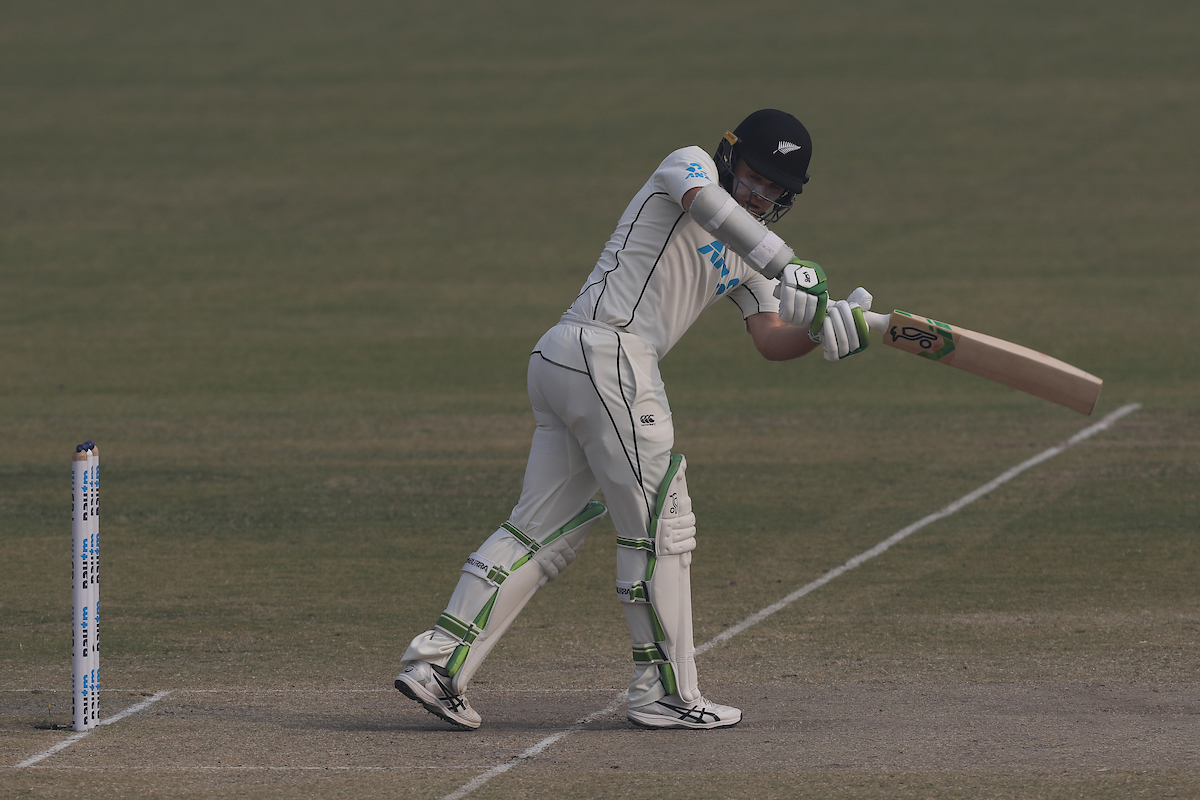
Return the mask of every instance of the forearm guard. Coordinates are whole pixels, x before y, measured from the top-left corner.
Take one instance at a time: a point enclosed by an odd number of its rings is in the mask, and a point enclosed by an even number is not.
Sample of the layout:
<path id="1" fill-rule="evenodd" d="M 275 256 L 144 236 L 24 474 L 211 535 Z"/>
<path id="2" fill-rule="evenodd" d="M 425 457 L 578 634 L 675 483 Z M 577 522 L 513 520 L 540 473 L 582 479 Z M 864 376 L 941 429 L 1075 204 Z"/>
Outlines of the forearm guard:
<path id="1" fill-rule="evenodd" d="M 794 252 L 779 236 L 772 232 L 749 212 L 738 204 L 719 184 L 711 183 L 701 189 L 695 196 L 689 210 L 690 216 L 707 231 L 712 234 L 745 260 L 751 267 L 768 278 L 776 278 L 794 257 Z"/>

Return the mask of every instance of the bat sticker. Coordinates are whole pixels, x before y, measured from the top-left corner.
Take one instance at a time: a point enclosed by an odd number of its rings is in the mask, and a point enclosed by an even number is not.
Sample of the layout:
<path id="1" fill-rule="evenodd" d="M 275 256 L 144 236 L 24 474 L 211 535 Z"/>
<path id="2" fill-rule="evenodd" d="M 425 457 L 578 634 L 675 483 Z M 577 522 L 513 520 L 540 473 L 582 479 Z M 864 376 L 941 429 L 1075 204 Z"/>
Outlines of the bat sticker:
<path id="1" fill-rule="evenodd" d="M 919 349 L 909 351 L 931 360 L 939 361 L 951 355 L 955 350 L 954 331 L 948 324 L 924 317 L 925 327 L 892 325 L 889 331 L 893 344 L 902 339 L 915 344 Z M 897 311 L 897 313 L 915 320 L 919 319 L 906 312 Z M 903 349 L 908 349 L 898 345 Z"/>
<path id="2" fill-rule="evenodd" d="M 930 350 L 939 341 L 941 337 L 934 333 L 926 330 L 906 326 L 898 330 L 897 326 L 893 326 L 890 331 L 893 343 L 902 337 L 903 339 L 916 342 L 923 350 Z"/>

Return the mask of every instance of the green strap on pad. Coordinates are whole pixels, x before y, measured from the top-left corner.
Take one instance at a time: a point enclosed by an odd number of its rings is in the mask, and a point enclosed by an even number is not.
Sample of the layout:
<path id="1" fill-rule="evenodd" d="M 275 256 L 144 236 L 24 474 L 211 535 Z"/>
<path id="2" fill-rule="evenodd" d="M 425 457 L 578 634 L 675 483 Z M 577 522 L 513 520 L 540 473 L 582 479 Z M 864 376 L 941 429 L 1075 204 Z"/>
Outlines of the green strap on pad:
<path id="1" fill-rule="evenodd" d="M 524 546 L 529 552 L 518 558 L 508 570 L 476 553 L 469 558 L 464 570 L 494 585 L 496 588 L 472 622 L 467 622 L 447 613 L 442 614 L 434 627 L 460 641 L 446 666 L 449 675 L 453 677 L 463 667 L 471 646 L 484 631 L 500 591 L 500 587 L 511 574 L 531 560 L 534 555 L 558 538 L 603 515 L 607 510 L 602 502 L 591 500 L 582 511 L 561 528 L 552 533 L 540 542 L 533 539 L 510 522 L 502 523 L 501 528 Z"/>

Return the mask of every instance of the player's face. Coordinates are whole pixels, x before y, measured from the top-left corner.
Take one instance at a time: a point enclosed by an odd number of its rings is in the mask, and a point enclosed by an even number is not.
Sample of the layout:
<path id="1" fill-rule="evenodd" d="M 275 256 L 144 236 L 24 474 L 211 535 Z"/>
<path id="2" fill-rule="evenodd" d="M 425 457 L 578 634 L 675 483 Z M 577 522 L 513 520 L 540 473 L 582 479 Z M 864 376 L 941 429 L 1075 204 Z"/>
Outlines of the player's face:
<path id="1" fill-rule="evenodd" d="M 738 160 L 734 166 L 733 172 L 734 176 L 733 195 L 735 201 L 752 213 L 761 218 L 773 209 L 775 202 L 785 193 L 786 189 L 760 175 L 748 166 L 744 161 Z"/>

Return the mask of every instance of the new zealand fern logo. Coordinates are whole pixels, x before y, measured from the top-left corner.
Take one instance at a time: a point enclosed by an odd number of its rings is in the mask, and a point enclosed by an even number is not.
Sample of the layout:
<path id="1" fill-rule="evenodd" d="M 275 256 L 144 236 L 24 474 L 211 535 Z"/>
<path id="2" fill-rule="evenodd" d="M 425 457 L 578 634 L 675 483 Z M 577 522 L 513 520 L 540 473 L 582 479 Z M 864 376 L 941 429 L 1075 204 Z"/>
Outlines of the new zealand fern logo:
<path id="1" fill-rule="evenodd" d="M 786 155 L 794 151 L 802 149 L 802 146 L 786 141 L 779 141 L 777 149 L 773 152 Z"/>

